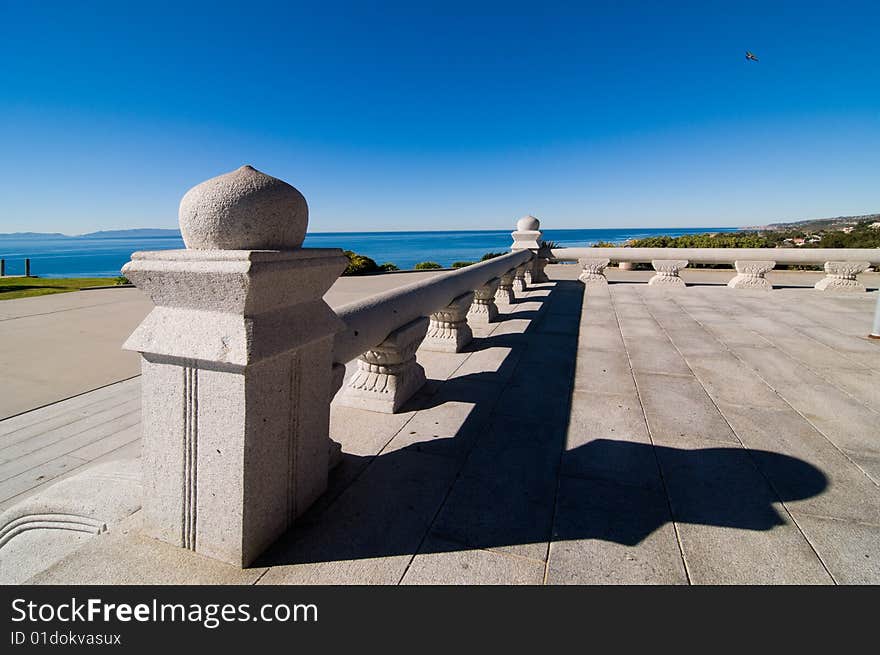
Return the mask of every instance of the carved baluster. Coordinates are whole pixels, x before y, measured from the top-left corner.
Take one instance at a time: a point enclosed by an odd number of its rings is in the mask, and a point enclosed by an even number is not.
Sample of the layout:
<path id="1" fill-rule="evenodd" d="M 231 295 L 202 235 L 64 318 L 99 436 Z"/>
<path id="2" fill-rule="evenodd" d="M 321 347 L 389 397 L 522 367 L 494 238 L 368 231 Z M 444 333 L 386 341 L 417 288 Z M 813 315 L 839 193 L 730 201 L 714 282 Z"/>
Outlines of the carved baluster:
<path id="1" fill-rule="evenodd" d="M 495 296 L 496 303 L 507 304 L 514 302 L 515 298 L 513 287 L 515 271 L 513 269 L 500 276 L 499 281 L 499 286 Z"/>
<path id="2" fill-rule="evenodd" d="M 867 291 L 865 286 L 857 280 L 857 275 L 870 267 L 870 262 L 852 262 L 830 261 L 823 266 L 827 276 L 814 285 L 816 289 L 826 291 L 859 292 Z"/>
<path id="3" fill-rule="evenodd" d="M 416 361 L 416 352 L 426 335 L 429 323 L 427 318 L 421 317 L 390 333 L 382 343 L 362 354 L 358 360 L 358 368 L 337 401 L 341 405 L 385 413 L 394 413 L 423 386 L 426 380 L 423 367 Z"/>
<path id="4" fill-rule="evenodd" d="M 475 325 L 485 325 L 497 321 L 498 309 L 495 301 L 496 294 L 500 287 L 500 278 L 494 278 L 482 286 L 474 291 L 474 300 L 468 312 L 467 317 L 468 323 Z"/>
<path id="5" fill-rule="evenodd" d="M 583 269 L 578 279 L 585 284 L 607 284 L 607 279 L 604 273 L 605 268 L 609 265 L 610 260 L 606 258 L 604 259 L 581 259 L 579 262 Z"/>
<path id="6" fill-rule="evenodd" d="M 525 275 L 530 265 L 530 261 L 517 267 L 514 272 L 513 289 L 516 292 L 525 292 L 528 288 Z"/>
<path id="7" fill-rule="evenodd" d="M 738 260 L 734 262 L 738 274 L 728 282 L 728 287 L 736 289 L 747 289 L 768 290 L 772 290 L 772 284 L 765 278 L 765 274 L 775 268 L 776 262 L 767 260 L 763 261 L 744 261 Z"/>
<path id="8" fill-rule="evenodd" d="M 666 287 L 685 287 L 685 282 L 679 275 L 680 270 L 687 267 L 689 261 L 685 260 L 653 260 L 652 265 L 656 273 L 649 281 L 649 285 L 656 285 Z"/>
<path id="9" fill-rule="evenodd" d="M 460 352 L 472 339 L 472 331 L 467 321 L 468 311 L 474 299 L 474 292 L 469 292 L 456 298 L 445 308 L 431 315 L 427 334 L 423 346 L 425 350 L 441 352 Z"/>

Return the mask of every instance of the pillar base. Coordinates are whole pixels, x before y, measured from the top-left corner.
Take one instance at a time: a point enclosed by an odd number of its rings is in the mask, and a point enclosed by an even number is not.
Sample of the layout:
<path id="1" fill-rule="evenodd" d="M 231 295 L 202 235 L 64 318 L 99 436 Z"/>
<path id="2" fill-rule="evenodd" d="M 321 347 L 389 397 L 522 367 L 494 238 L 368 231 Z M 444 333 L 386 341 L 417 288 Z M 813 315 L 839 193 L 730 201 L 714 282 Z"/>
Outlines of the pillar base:
<path id="1" fill-rule="evenodd" d="M 457 297 L 444 309 L 431 315 L 427 333 L 422 346 L 424 350 L 439 352 L 458 353 L 473 339 L 472 331 L 467 321 L 467 315 L 474 298 L 474 293 L 470 292 Z"/>
<path id="2" fill-rule="evenodd" d="M 827 276 L 814 285 L 815 290 L 854 293 L 861 293 L 866 291 L 865 286 L 857 280 L 857 275 L 870 267 L 870 262 L 826 262 L 824 268 Z"/>
<path id="3" fill-rule="evenodd" d="M 592 285 L 596 284 L 603 285 L 607 285 L 607 279 L 604 273 L 605 269 L 609 264 L 610 260 L 606 258 L 604 259 L 586 259 L 578 260 L 583 269 L 578 279 L 586 285 Z"/>
<path id="4" fill-rule="evenodd" d="M 738 260 L 734 262 L 738 274 L 728 282 L 727 287 L 735 289 L 772 290 L 772 284 L 765 278 L 765 274 L 774 268 L 777 262 L 773 261 L 742 261 Z"/>
<path id="5" fill-rule="evenodd" d="M 429 323 L 428 318 L 419 318 L 393 332 L 378 346 L 362 354 L 358 361 L 358 369 L 352 377 L 337 402 L 344 406 L 391 414 L 396 413 L 426 382 L 424 369 L 416 360 L 416 351 L 426 335 Z"/>
<path id="6" fill-rule="evenodd" d="M 500 278 L 494 278 L 485 285 L 474 291 L 474 299 L 467 314 L 467 322 L 472 325 L 487 325 L 497 321 L 498 312 L 498 308 L 495 301 L 500 282 Z"/>
<path id="7" fill-rule="evenodd" d="M 652 265 L 656 273 L 649 281 L 649 285 L 667 288 L 682 288 L 686 286 L 684 280 L 679 277 L 679 271 L 688 265 L 688 260 L 653 260 Z"/>

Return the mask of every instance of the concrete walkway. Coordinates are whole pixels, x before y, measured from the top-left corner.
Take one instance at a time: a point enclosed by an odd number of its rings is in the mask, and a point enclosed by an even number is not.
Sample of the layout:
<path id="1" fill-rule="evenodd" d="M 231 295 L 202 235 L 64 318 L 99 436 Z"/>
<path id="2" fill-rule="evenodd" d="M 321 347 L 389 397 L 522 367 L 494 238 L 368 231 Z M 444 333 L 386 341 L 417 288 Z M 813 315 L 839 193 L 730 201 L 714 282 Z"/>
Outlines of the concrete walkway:
<path id="1" fill-rule="evenodd" d="M 136 288 L 94 290 L 10 300 L 0 302 L 0 369 L 3 373 L 3 393 L 0 397 L 0 419 L 5 418 L 139 375 L 140 363 L 138 354 L 121 350 L 122 344 L 152 308 L 151 302 Z M 331 306 L 338 306 L 392 288 L 433 276 L 437 272 L 418 272 L 339 279 L 324 297 Z"/>
<path id="2" fill-rule="evenodd" d="M 556 282 L 534 288 L 489 329 L 476 329 L 473 345 L 461 354 L 418 353 L 431 382 L 401 414 L 390 416 L 339 407 L 332 408 L 332 435 L 343 443 L 344 462 L 332 475 L 330 492 L 253 567 L 242 571 L 139 536 L 137 513 L 35 577 L 33 582 L 302 583 L 737 583 L 880 583 L 880 344 L 866 339 L 877 294 L 834 296 L 800 287 L 764 293 L 734 291 L 712 284 L 672 292 L 627 282 L 583 291 L 573 266 L 553 266 L 547 270 Z M 38 482 L 34 474 L 53 475 L 52 461 L 67 462 L 60 475 L 93 459 L 126 455 L 137 448 L 137 380 L 133 380 L 0 423 L 0 454 L 6 495 Z"/>

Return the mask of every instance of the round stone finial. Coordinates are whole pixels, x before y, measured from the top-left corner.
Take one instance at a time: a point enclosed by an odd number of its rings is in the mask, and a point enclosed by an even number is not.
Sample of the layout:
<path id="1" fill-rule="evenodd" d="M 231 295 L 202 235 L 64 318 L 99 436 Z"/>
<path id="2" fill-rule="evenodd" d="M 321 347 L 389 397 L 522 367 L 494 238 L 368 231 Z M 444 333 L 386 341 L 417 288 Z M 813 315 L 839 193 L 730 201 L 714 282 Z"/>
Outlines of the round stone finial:
<path id="1" fill-rule="evenodd" d="M 529 215 L 520 219 L 517 223 L 517 231 L 523 232 L 524 231 L 539 231 L 540 223 L 538 219 L 533 216 Z"/>
<path id="2" fill-rule="evenodd" d="M 305 237 L 308 221 L 308 206 L 302 194 L 289 184 L 246 165 L 234 171 L 207 180 L 189 190 L 182 198 L 179 209 L 179 225 L 185 245 L 189 249 L 254 250 L 287 250 L 300 247 Z"/>

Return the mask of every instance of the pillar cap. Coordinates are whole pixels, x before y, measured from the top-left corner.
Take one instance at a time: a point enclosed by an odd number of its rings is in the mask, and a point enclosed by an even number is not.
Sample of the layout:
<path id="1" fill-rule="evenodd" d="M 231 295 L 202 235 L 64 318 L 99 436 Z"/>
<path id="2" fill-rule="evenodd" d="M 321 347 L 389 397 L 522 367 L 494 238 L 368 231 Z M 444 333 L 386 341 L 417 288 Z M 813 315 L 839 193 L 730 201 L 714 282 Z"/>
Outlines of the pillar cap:
<path id="1" fill-rule="evenodd" d="M 234 171 L 209 179 L 190 189 L 181 199 L 179 211 L 179 225 L 186 248 L 198 250 L 287 250 L 299 248 L 305 237 L 308 221 L 308 206 L 302 194 L 290 184 L 261 172 L 247 164 Z"/>
<path id="2" fill-rule="evenodd" d="M 517 231 L 521 232 L 530 231 L 539 231 L 540 227 L 540 222 L 535 216 L 528 215 L 518 220 L 517 225 Z"/>

